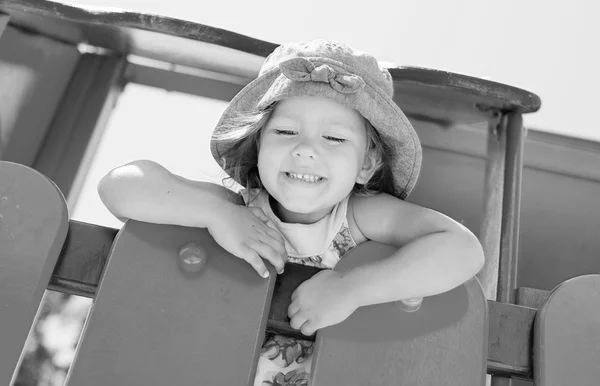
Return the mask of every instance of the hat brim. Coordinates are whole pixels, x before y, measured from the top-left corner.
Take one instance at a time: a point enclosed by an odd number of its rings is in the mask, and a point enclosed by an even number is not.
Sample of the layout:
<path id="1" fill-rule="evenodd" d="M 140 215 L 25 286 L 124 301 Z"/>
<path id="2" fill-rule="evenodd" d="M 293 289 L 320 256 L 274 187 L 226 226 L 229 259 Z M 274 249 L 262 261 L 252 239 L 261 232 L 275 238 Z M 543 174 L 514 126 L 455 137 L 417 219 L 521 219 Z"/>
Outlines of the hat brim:
<path id="1" fill-rule="evenodd" d="M 276 67 L 258 77 L 241 90 L 228 105 L 217 124 L 215 131 L 219 131 L 223 123 L 237 114 L 243 112 L 259 111 L 278 101 L 294 97 L 305 96 L 316 96 L 327 97 L 354 109 L 367 119 L 378 132 L 390 151 L 390 167 L 392 174 L 394 191 L 388 193 L 402 199 L 407 198 L 417 181 L 421 166 L 422 152 L 419 139 L 413 127 L 405 115 L 392 99 L 374 84 L 366 78 L 364 87 L 353 93 L 341 93 L 332 88 L 328 83 L 320 82 L 299 82 L 290 80 Z M 233 145 L 227 142 L 212 140 L 211 145 L 211 152 L 218 164 L 223 168 L 224 162 L 222 155 Z"/>

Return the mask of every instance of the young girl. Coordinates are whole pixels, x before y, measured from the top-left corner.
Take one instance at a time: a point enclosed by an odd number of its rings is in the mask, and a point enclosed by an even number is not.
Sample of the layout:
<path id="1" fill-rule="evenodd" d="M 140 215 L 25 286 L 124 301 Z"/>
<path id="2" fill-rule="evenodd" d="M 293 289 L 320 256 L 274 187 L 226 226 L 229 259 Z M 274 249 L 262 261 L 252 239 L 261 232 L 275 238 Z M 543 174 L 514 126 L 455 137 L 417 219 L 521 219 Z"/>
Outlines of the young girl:
<path id="1" fill-rule="evenodd" d="M 247 261 L 263 277 L 268 276 L 265 259 L 281 274 L 287 262 L 327 268 L 301 284 L 293 294 L 288 311 L 291 327 L 309 336 L 324 327 L 342 322 L 360 306 L 428 296 L 448 291 L 473 277 L 483 265 L 483 252 L 477 239 L 469 230 L 444 215 L 404 201 L 416 183 L 421 163 L 421 147 L 416 134 L 406 117 L 393 101 L 393 84 L 389 72 L 379 66 L 375 58 L 337 42 L 318 40 L 312 42 L 281 45 L 267 58 L 257 78 L 243 89 L 228 105 L 214 132 L 211 147 L 213 156 L 229 176 L 244 187 L 239 195 L 222 186 L 184 179 L 149 161 L 137 161 L 111 171 L 98 183 L 99 194 L 108 209 L 119 218 L 206 228 L 221 246 L 234 255 Z M 309 384 L 312 347 L 311 342 L 272 335 L 265 340 L 254 385 L 305 385 Z M 332 270 L 345 253 L 368 239 L 396 246 L 397 252 L 385 259 L 358 267 L 343 275 Z"/>

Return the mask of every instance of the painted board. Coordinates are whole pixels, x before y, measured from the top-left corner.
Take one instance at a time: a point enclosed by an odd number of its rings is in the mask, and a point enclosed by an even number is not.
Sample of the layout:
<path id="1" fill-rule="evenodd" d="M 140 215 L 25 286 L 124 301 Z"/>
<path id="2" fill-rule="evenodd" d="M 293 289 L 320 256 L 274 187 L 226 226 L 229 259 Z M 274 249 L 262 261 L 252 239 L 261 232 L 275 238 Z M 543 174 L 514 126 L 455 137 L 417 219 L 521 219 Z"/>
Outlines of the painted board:
<path id="1" fill-rule="evenodd" d="M 229 254 L 216 243 L 205 229 L 192 228 L 128 221 L 117 235 L 91 310 L 85 325 L 72 370 L 66 379 L 69 386 L 142 385 L 246 385 L 253 381 L 258 357 L 263 342 L 267 316 L 275 280 L 275 273 L 271 266 L 270 279 L 262 279 L 248 263 Z M 179 255 L 181 249 L 190 243 L 199 248 L 204 260 L 197 272 L 191 272 L 182 264 Z"/>
<path id="2" fill-rule="evenodd" d="M 361 307 L 343 323 L 320 330 L 317 334 L 313 363 L 312 386 L 373 385 L 383 386 L 400 385 L 406 386 L 419 385 L 468 385 L 479 386 L 484 384 L 486 371 L 488 334 L 487 303 L 479 282 L 475 278 L 464 284 L 446 293 L 425 298 L 420 309 L 411 313 L 401 310 L 396 303 L 390 303 Z M 360 245 L 344 256 L 335 269 L 343 271 L 360 264 L 389 256 L 394 251 L 392 247 L 372 242 L 368 242 Z"/>
<path id="3" fill-rule="evenodd" d="M 52 181 L 31 168 L 18 164 L 0 160 L 0 385 L 8 385 L 21 358 L 21 353 L 68 232 L 68 211 L 63 195 Z"/>
<path id="4" fill-rule="evenodd" d="M 599 384 L 598 375 L 598 368 L 600 364 L 600 275 L 583 275 L 566 281 L 555 288 L 540 308 L 536 317 L 534 328 L 534 379 L 537 386 L 587 385 L 595 385 Z"/>

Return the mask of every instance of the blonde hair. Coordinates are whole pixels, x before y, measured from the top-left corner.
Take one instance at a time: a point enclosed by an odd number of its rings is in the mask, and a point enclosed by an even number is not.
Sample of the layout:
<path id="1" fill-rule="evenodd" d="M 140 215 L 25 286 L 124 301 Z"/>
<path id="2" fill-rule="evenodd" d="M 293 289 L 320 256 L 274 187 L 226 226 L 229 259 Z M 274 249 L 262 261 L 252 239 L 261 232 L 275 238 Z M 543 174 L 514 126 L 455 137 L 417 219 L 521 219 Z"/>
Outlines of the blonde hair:
<path id="1" fill-rule="evenodd" d="M 264 188 L 260 180 L 258 169 L 258 152 L 262 127 L 266 125 L 277 104 L 276 102 L 265 109 L 257 112 L 242 113 L 220 124 L 220 130 L 213 133 L 212 140 L 226 142 L 228 146 L 224 146 L 220 155 L 223 159 L 222 168 L 229 177 L 223 180 L 223 184 L 230 187 L 234 186 L 236 181 L 247 188 Z M 388 160 L 391 153 L 377 131 L 366 118 L 365 121 L 367 136 L 367 155 L 374 151 L 377 162 L 377 167 L 365 184 L 354 184 L 353 193 L 364 196 L 373 195 L 383 192 L 389 192 L 393 195 L 393 187 L 390 168 Z M 227 183 L 228 178 L 234 180 Z"/>

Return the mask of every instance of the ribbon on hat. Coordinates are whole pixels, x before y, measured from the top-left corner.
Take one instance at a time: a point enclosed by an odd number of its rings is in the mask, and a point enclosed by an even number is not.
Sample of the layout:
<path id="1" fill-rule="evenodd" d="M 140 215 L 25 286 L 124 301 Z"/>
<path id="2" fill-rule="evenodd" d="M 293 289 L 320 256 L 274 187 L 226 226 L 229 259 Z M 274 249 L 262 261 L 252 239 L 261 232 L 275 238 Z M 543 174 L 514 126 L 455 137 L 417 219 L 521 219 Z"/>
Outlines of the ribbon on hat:
<path id="1" fill-rule="evenodd" d="M 310 81 L 317 82 L 329 83 L 333 89 L 341 93 L 354 93 L 365 86 L 365 82 L 360 76 L 346 72 L 341 72 L 335 70 L 327 64 L 323 64 L 317 67 L 312 62 L 305 58 L 301 57 L 296 57 L 280 63 L 279 67 L 284 76 L 293 81 L 304 82 Z"/>

